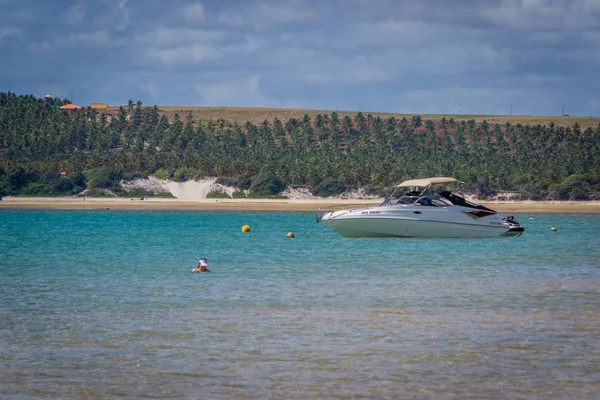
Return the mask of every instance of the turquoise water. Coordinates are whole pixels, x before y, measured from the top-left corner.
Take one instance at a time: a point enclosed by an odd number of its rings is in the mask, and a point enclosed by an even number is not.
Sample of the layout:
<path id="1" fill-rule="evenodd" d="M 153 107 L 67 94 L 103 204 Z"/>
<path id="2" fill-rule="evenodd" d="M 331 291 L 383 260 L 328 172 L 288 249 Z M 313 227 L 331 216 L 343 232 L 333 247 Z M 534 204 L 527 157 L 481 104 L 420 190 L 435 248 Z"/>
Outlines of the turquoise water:
<path id="1" fill-rule="evenodd" d="M 516 215 L 527 228 L 523 237 L 490 239 L 346 239 L 315 221 L 315 213 L 286 213 L 99 211 L 8 211 L 0 211 L 0 399 L 64 398 L 122 398 L 263 399 L 274 398 L 549 399 L 597 399 L 600 388 L 600 215 Z M 191 274 L 201 256 L 208 258 L 212 274 Z M 253 229 L 249 234 L 240 232 L 245 223 Z M 291 230 L 297 235 L 293 240 L 285 237 Z"/>

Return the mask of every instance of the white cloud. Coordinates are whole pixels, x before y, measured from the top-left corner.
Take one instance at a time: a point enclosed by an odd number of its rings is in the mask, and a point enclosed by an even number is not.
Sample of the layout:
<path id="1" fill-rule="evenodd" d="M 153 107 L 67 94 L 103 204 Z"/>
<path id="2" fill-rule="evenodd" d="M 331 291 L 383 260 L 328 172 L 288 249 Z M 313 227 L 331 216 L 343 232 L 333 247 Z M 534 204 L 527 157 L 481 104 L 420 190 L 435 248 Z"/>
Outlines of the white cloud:
<path id="1" fill-rule="evenodd" d="M 600 2 L 593 0 L 560 1 L 552 0 L 504 0 L 500 2 L 482 3 L 486 6 L 480 5 L 480 13 L 482 17 L 501 26 L 509 27 L 513 29 L 527 30 L 546 29 L 552 30 L 563 29 L 581 29 L 598 27 L 598 14 L 600 10 Z M 495 6 L 489 7 L 490 3 Z"/>
<path id="2" fill-rule="evenodd" d="M 239 13 L 235 12 L 222 12 L 216 16 L 216 21 L 220 24 L 222 24 L 234 27 L 241 27 L 247 24 L 248 22 L 247 18 L 246 18 Z"/>
<path id="3" fill-rule="evenodd" d="M 103 30 L 91 32 L 74 33 L 59 37 L 55 37 L 53 40 L 34 44 L 32 46 L 33 50 L 36 51 L 46 52 L 61 48 L 62 49 L 79 49 L 83 48 L 94 49 L 100 49 L 104 48 L 108 45 L 122 45 L 123 43 L 118 40 L 111 40 L 110 32 Z"/>
<path id="4" fill-rule="evenodd" d="M 201 3 L 192 4 L 184 7 L 183 12 L 183 16 L 185 20 L 192 22 L 196 22 L 204 20 L 206 17 L 204 7 Z"/>
<path id="5" fill-rule="evenodd" d="M 130 20 L 130 11 L 127 5 L 128 0 L 97 0 L 101 3 L 89 2 L 85 3 L 89 8 L 92 4 L 97 5 L 93 13 L 88 13 L 88 26 L 98 29 L 104 29 L 112 31 L 124 31 L 128 29 Z"/>
<path id="6" fill-rule="evenodd" d="M 144 44 L 148 44 L 162 46 L 169 46 L 181 44 L 188 44 L 197 42 L 208 43 L 213 43 L 225 37 L 225 32 L 213 30 L 194 29 L 178 28 L 158 27 L 153 30 L 139 35 L 136 37 L 135 41 Z"/>
<path id="7" fill-rule="evenodd" d="M 308 4 L 303 1 L 289 0 L 287 1 L 276 1 L 255 3 L 250 10 L 252 17 L 260 21 L 278 24 L 286 24 L 304 22 L 316 19 L 318 16 L 317 4 Z"/>
<path id="8" fill-rule="evenodd" d="M 398 93 L 395 102 L 396 112 L 409 113 L 434 114 L 500 114 L 506 115 L 510 114 L 512 105 L 513 114 L 533 114 L 542 115 L 544 110 L 556 109 L 558 115 L 561 105 L 560 99 L 555 98 L 544 89 L 518 88 L 505 89 L 494 87 L 479 87 L 452 86 L 444 88 L 425 90 L 413 90 Z"/>
<path id="9" fill-rule="evenodd" d="M 216 18 L 220 23 L 227 24 L 238 27 L 246 25 L 252 26 L 258 30 L 267 30 L 284 25 L 296 24 L 318 20 L 324 16 L 319 11 L 323 8 L 314 3 L 308 4 L 306 2 L 297 0 L 277 1 L 272 1 L 265 0 L 242 6 L 239 2 L 234 9 L 227 9 L 218 14 Z"/>
<path id="10" fill-rule="evenodd" d="M 22 36 L 22 31 L 16 28 L 0 28 L 0 39 L 1 41 L 4 37 L 15 36 Z"/>
<path id="11" fill-rule="evenodd" d="M 118 2 L 118 7 L 122 14 L 123 18 L 120 24 L 118 25 L 117 29 L 125 29 L 127 26 L 129 22 L 129 12 L 126 7 L 127 1 L 128 0 L 122 0 Z"/>
<path id="12" fill-rule="evenodd" d="M 152 61 L 156 61 L 168 65 L 184 65 L 200 63 L 204 61 L 217 59 L 229 56 L 243 63 L 246 56 L 256 52 L 262 47 L 262 41 L 251 34 L 244 37 L 228 36 L 226 32 L 197 29 L 180 29 L 159 27 L 152 31 L 137 36 L 134 40 L 135 46 L 141 48 L 144 55 Z"/>
<path id="13" fill-rule="evenodd" d="M 34 76 L 46 81 L 48 76 L 27 66 L 31 50 L 61 50 L 57 53 L 35 53 L 41 63 L 72 65 L 77 62 L 82 49 L 95 49 L 86 53 L 95 74 L 110 69 L 112 78 L 120 70 L 127 71 L 127 77 L 135 76 L 131 85 L 117 84 L 108 92 L 105 85 L 90 89 L 107 93 L 109 97 L 145 97 L 159 103 L 163 101 L 229 105 L 254 105 L 365 109 L 394 111 L 447 112 L 508 112 L 512 102 L 515 112 L 533 113 L 546 107 L 551 111 L 564 104 L 598 114 L 595 93 L 600 89 L 593 74 L 600 65 L 600 0 L 498 0 L 493 2 L 448 0 L 329 0 L 281 0 L 224 1 L 182 0 L 169 7 L 159 0 L 75 0 L 32 5 L 27 2 L 0 0 L 0 46 L 5 46 L 18 38 L 19 46 L 11 47 L 11 57 L 5 61 L 22 81 L 33 82 Z M 106 59 L 118 56 L 118 62 L 107 66 Z M 399 95 L 399 91 L 408 87 L 416 90 Z M 83 81 L 80 85 L 92 88 L 95 84 Z"/>
<path id="14" fill-rule="evenodd" d="M 153 99 L 157 99 L 161 96 L 162 90 L 158 87 L 156 85 L 153 81 L 149 81 L 145 87 L 145 89 L 150 95 Z"/>
<path id="15" fill-rule="evenodd" d="M 101 46 L 110 43 L 110 33 L 105 30 L 100 30 L 95 32 L 83 33 L 77 33 L 71 34 L 63 38 L 62 42 L 66 45 L 80 46 L 87 47 Z"/>
<path id="16" fill-rule="evenodd" d="M 202 100 L 202 104 L 220 106 L 218 105 L 235 106 L 269 106 L 273 102 L 260 94 L 260 77 L 256 75 L 247 78 L 212 84 L 198 85 L 194 86 L 195 91 L 199 94 Z"/>
<path id="17" fill-rule="evenodd" d="M 192 45 L 166 49 L 152 48 L 145 51 L 146 56 L 151 60 L 158 62 L 165 65 L 183 65 L 200 63 L 209 60 L 221 58 L 224 55 L 218 50 L 211 46 L 198 43 Z"/>
<path id="18" fill-rule="evenodd" d="M 85 18 L 84 3 L 80 2 L 77 2 L 66 10 L 64 14 L 64 20 L 67 24 L 72 25 L 77 25 L 81 23 Z"/>
<path id="19" fill-rule="evenodd" d="M 223 53 L 234 56 L 240 56 L 247 55 L 258 52 L 263 46 L 263 40 L 258 39 L 252 36 L 246 36 L 243 41 L 238 43 L 234 43 L 227 45 L 222 46 L 221 49 Z"/>
<path id="20" fill-rule="evenodd" d="M 490 46 L 482 45 L 472 45 L 468 47 L 458 43 L 438 47 L 386 46 L 374 52 L 367 52 L 363 55 L 353 53 L 334 51 L 325 48 L 321 49 L 301 48 L 289 46 L 281 46 L 259 57 L 264 63 L 264 67 L 287 71 L 289 75 L 309 83 L 342 84 L 357 85 L 371 83 L 391 82 L 398 78 L 409 79 L 415 74 L 457 74 L 471 72 L 480 72 L 489 73 L 510 71 L 510 59 Z M 262 47 L 271 49 L 274 45 L 266 43 Z"/>

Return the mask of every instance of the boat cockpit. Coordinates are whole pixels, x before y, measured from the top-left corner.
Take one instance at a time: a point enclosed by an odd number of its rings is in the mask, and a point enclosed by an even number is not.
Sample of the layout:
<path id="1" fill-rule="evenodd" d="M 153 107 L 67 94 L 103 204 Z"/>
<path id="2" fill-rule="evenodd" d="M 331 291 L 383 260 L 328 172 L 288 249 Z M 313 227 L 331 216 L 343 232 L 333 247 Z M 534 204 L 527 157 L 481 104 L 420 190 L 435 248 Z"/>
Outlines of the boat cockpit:
<path id="1" fill-rule="evenodd" d="M 449 207 L 451 204 L 443 200 L 440 196 L 440 194 L 432 189 L 431 185 L 428 186 L 423 188 L 411 188 L 407 191 L 401 190 L 395 190 L 390 196 L 385 198 L 383 202 L 380 206 L 396 206 L 409 205 L 433 207 Z"/>
<path id="2" fill-rule="evenodd" d="M 469 202 L 464 198 L 453 193 L 447 190 L 433 191 L 432 184 L 423 188 L 412 188 L 408 191 L 401 191 L 398 194 L 396 190 L 380 204 L 380 207 L 399 206 L 408 205 L 434 207 L 446 207 L 454 205 L 495 212 L 487 207 Z"/>

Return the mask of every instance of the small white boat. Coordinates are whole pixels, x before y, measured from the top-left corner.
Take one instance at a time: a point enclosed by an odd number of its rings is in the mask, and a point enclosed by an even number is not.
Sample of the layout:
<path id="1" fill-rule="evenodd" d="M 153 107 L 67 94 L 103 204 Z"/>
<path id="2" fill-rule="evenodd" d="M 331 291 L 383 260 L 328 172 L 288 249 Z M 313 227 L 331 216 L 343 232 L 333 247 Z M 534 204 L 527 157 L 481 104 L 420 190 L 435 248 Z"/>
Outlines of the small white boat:
<path id="1" fill-rule="evenodd" d="M 458 182 L 455 178 L 435 177 L 431 178 L 409 180 L 397 185 L 393 194 L 385 199 L 378 207 L 340 210 L 326 213 L 318 219 L 344 237 L 388 237 L 469 238 L 510 236 L 520 236 L 525 230 L 516 220 L 507 221 L 493 210 L 482 205 L 472 203 L 441 186 Z M 438 191 L 434 190 L 434 186 L 443 188 Z"/>

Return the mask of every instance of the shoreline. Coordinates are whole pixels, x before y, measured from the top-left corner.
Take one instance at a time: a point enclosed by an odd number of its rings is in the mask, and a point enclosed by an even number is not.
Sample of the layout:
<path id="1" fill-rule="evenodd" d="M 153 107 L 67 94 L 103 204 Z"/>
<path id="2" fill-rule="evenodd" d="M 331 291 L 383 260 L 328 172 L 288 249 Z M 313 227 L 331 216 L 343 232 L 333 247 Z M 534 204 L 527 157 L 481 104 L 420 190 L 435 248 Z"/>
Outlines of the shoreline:
<path id="1" fill-rule="evenodd" d="M 384 199 L 210 199 L 186 200 L 166 198 L 149 198 L 144 200 L 128 198 L 52 197 L 18 197 L 8 196 L 0 200 L 0 210 L 7 209 L 90 210 L 108 209 L 119 210 L 154 210 L 245 211 L 277 211 L 324 212 L 344 208 L 356 208 L 379 205 Z M 583 202 L 573 201 L 498 201 L 485 202 L 480 203 L 501 213 L 600 213 L 600 201 L 587 201 Z"/>

